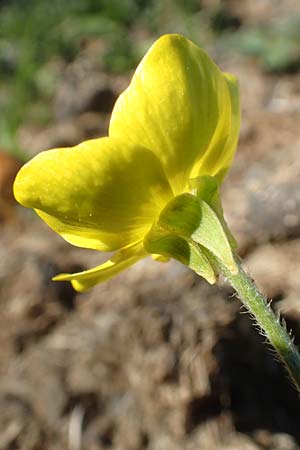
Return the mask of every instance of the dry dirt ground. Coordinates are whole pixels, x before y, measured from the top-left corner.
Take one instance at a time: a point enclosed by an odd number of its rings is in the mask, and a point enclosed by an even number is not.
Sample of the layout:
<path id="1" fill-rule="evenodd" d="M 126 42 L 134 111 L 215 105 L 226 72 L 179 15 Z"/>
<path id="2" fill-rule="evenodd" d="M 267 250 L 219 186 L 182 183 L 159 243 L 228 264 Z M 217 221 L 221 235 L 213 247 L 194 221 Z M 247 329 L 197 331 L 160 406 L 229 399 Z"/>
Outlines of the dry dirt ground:
<path id="1" fill-rule="evenodd" d="M 0 243 L 0 450 L 93 450 L 100 449 L 123 450 L 293 450 L 300 448 L 300 402 L 284 372 L 243 310 L 225 283 L 212 287 L 176 262 L 164 264 L 147 259 L 110 281 L 84 294 L 76 294 L 68 284 L 50 282 L 51 276 L 62 271 L 72 271 L 98 264 L 104 259 L 102 254 L 72 247 L 61 240 L 29 212 L 16 208 L 8 194 L 2 209 Z M 224 207 L 229 225 L 237 239 L 247 268 L 265 293 L 274 299 L 273 308 L 281 311 L 300 345 L 300 133 L 300 74 L 275 76 L 263 74 L 254 62 L 236 57 L 227 62 L 225 68 L 237 74 L 240 80 L 243 106 L 243 121 L 238 154 L 223 189 Z M 28 129 L 20 130 L 20 137 L 32 153 L 52 145 L 76 143 L 79 139 L 105 133 L 109 111 L 117 95 L 128 79 L 95 78 L 92 62 L 84 76 L 86 91 L 72 104 L 75 98 L 60 86 L 54 103 L 61 113 L 60 122 L 38 132 Z M 75 74 L 76 61 L 66 72 L 66 81 Z M 82 80 L 71 80 L 79 86 Z M 64 112 L 56 105 L 64 104 Z M 7 185 L 12 176 L 4 178 Z"/>

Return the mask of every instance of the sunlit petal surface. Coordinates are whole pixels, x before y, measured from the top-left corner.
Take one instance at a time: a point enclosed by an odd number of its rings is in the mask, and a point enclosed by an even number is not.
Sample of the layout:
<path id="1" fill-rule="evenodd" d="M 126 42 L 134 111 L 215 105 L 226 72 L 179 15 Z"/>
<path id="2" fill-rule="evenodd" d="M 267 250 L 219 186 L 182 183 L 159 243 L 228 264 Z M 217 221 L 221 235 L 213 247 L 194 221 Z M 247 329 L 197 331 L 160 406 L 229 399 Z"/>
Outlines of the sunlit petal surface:
<path id="1" fill-rule="evenodd" d="M 42 152 L 22 168 L 16 179 L 14 188 L 16 199 L 24 206 L 34 208 L 46 223 L 69 242 L 78 246 L 106 251 L 116 250 L 141 239 L 161 209 L 172 194 L 159 160 L 151 151 L 136 145 L 129 145 L 119 139 L 104 138 L 84 142 L 76 147 Z"/>
<path id="2" fill-rule="evenodd" d="M 226 170 L 233 154 L 238 130 L 234 128 L 237 124 L 238 106 L 236 83 L 230 78 L 223 74 L 202 49 L 180 35 L 164 35 L 153 45 L 138 67 L 129 87 L 119 98 L 113 111 L 109 130 L 110 136 L 124 138 L 129 142 L 150 148 L 162 162 L 175 194 L 185 191 L 187 180 L 190 176 L 197 176 L 201 167 L 205 172 L 211 170 L 215 173 Z"/>

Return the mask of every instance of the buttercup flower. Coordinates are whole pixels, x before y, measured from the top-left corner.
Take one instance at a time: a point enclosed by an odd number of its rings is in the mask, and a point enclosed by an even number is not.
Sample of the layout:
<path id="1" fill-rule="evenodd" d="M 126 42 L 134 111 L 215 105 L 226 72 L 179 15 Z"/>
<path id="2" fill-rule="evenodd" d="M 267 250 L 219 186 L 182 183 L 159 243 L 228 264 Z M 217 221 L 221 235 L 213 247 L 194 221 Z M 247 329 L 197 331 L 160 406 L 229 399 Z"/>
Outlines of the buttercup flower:
<path id="1" fill-rule="evenodd" d="M 184 234 L 175 239 L 169 234 L 162 244 L 169 250 L 164 253 L 154 241 L 149 245 L 149 233 L 159 221 L 162 213 L 177 198 L 190 199 L 190 192 L 201 191 L 204 180 L 210 180 L 208 185 L 221 182 L 233 159 L 238 137 L 240 116 L 237 83 L 233 76 L 222 72 L 200 48 L 181 35 L 164 35 L 152 46 L 138 67 L 128 88 L 121 94 L 114 107 L 109 128 L 109 137 L 86 141 L 73 148 L 63 148 L 46 151 L 39 154 L 23 167 L 17 176 L 14 187 L 15 197 L 24 206 L 34 208 L 38 215 L 55 231 L 71 244 L 81 247 L 116 253 L 111 259 L 102 265 L 80 273 L 58 275 L 55 280 L 70 280 L 76 290 L 82 291 L 113 276 L 151 253 L 181 257 L 188 242 Z M 204 190 L 207 196 L 207 182 Z"/>

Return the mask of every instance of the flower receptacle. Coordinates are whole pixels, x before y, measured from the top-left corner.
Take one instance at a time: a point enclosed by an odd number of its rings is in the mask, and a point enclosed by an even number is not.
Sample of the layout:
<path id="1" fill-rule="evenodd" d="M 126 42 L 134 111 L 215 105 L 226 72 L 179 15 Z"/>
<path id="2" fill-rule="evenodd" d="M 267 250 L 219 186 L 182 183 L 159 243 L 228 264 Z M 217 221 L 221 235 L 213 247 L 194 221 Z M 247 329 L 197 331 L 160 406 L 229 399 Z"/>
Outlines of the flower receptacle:
<path id="1" fill-rule="evenodd" d="M 158 219 L 154 224 L 144 240 L 145 249 L 150 253 L 154 253 L 173 258 L 178 260 L 189 267 L 204 278 L 210 283 L 214 283 L 218 274 L 215 268 L 214 261 L 216 257 L 232 274 L 237 273 L 238 269 L 233 255 L 234 247 L 228 235 L 228 231 L 224 224 L 223 215 L 218 214 L 208 203 L 194 194 L 186 193 L 175 197 L 168 203 L 161 213 Z"/>

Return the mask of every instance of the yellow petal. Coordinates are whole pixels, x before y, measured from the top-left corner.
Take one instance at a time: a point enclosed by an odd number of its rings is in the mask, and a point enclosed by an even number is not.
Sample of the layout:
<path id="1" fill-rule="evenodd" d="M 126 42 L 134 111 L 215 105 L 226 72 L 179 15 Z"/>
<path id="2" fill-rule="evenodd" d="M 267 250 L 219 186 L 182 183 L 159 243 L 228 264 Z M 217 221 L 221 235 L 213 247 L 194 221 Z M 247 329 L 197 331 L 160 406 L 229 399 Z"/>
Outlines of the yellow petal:
<path id="1" fill-rule="evenodd" d="M 128 142 L 141 144 L 155 152 L 162 162 L 166 173 L 175 194 L 181 193 L 185 188 L 189 176 L 196 176 L 194 167 L 198 170 L 214 138 L 213 156 L 214 160 L 218 156 L 214 150 L 218 144 L 221 149 L 222 144 L 236 140 L 231 138 L 231 133 L 236 134 L 231 119 L 231 101 L 236 94 L 229 87 L 228 79 L 202 50 L 190 41 L 179 35 L 165 35 L 154 44 L 144 58 L 137 69 L 129 87 L 118 99 L 114 108 L 110 124 L 109 136 L 125 138 Z M 225 160 L 231 160 L 232 150 L 229 158 L 223 158 L 221 162 L 217 162 L 219 170 Z"/>
<path id="2" fill-rule="evenodd" d="M 108 280 L 146 256 L 147 256 L 147 252 L 144 249 L 142 242 L 137 242 L 117 252 L 112 258 L 101 265 L 82 272 L 71 274 L 62 274 L 58 275 L 53 278 L 54 281 L 71 281 L 72 284 L 75 290 L 82 292 L 104 281 Z"/>
<path id="3" fill-rule="evenodd" d="M 46 223 L 69 242 L 77 246 L 107 251 L 118 249 L 137 241 L 141 240 L 155 218 L 172 194 L 161 165 L 156 156 L 149 150 L 137 145 L 129 145 L 120 139 L 104 138 L 84 142 L 75 148 L 58 149 L 42 152 L 23 167 L 17 176 L 14 187 L 15 198 L 24 206 L 34 208 Z"/>
<path id="4" fill-rule="evenodd" d="M 216 176 L 221 183 L 227 171 L 230 167 L 234 156 L 238 140 L 240 125 L 240 108 L 238 84 L 236 79 L 232 74 L 224 73 L 226 79 L 227 87 L 223 92 L 223 96 L 220 95 L 220 101 L 219 110 L 223 112 L 219 116 L 219 121 L 207 151 L 194 167 L 190 177 L 196 177 L 199 175 L 207 175 Z"/>

